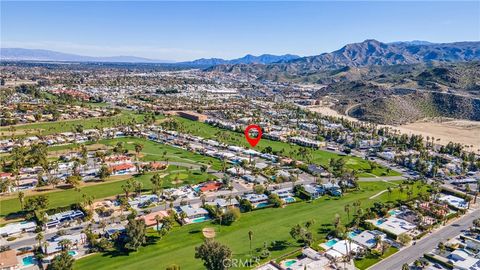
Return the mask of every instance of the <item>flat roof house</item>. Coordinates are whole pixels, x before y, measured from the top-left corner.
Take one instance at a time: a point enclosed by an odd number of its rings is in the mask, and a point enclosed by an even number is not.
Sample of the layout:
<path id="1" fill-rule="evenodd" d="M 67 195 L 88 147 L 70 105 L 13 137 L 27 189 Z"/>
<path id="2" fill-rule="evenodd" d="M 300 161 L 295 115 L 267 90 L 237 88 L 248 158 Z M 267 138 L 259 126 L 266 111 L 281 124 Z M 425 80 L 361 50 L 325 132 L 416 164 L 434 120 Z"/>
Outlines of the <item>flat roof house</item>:
<path id="1" fill-rule="evenodd" d="M 248 174 L 244 175 L 243 174 L 242 179 L 243 179 L 249 182 L 253 183 L 257 183 L 262 184 L 268 181 L 266 178 L 260 175 L 255 176 Z"/>
<path id="2" fill-rule="evenodd" d="M 247 200 L 251 203 L 254 204 L 268 201 L 268 196 L 267 196 L 264 194 L 247 194 L 243 195 L 243 198 Z"/>
<path id="3" fill-rule="evenodd" d="M 83 218 L 84 217 L 84 213 L 82 211 L 78 210 L 70 210 L 63 212 L 59 213 L 48 216 L 48 222 L 46 223 L 46 227 L 49 228 L 57 227 L 58 226 L 65 222 L 70 221 L 77 219 Z"/>
<path id="4" fill-rule="evenodd" d="M 225 199 L 221 198 L 218 198 L 211 202 L 207 202 L 207 204 L 216 206 L 217 207 L 221 209 L 224 209 L 228 207 L 238 207 L 239 205 L 239 201 L 238 203 L 237 199 L 233 198 L 230 200 Z"/>
<path id="5" fill-rule="evenodd" d="M 351 240 L 366 248 L 370 249 L 376 246 L 377 244 L 377 240 L 376 242 L 375 238 L 377 235 L 381 237 L 382 240 L 386 238 L 387 237 L 385 233 L 376 230 L 370 231 L 366 230 L 352 237 L 351 236 Z"/>
<path id="6" fill-rule="evenodd" d="M 288 188 L 279 189 L 271 192 L 272 194 L 276 194 L 280 197 L 279 198 L 283 200 L 284 202 L 289 203 L 295 202 L 294 193 L 293 195 L 293 190 L 294 189 L 286 187 Z"/>
<path id="7" fill-rule="evenodd" d="M 452 195 L 448 195 L 442 194 L 441 195 L 438 199 L 439 200 L 445 202 L 454 207 L 458 209 L 466 209 L 468 205 L 468 203 L 463 199 Z"/>
<path id="8" fill-rule="evenodd" d="M 182 205 L 184 206 L 179 206 L 174 209 L 178 213 L 182 213 L 182 212 L 186 214 L 186 218 L 183 221 L 186 223 L 194 223 L 204 221 L 208 219 L 208 215 L 209 215 L 208 211 L 203 208 L 199 207 L 193 207 L 190 205 Z"/>
<path id="9" fill-rule="evenodd" d="M 381 229 L 389 232 L 397 236 L 403 233 L 409 232 L 417 227 L 413 224 L 407 221 L 397 218 L 393 216 L 391 216 L 387 218 L 384 218 L 372 221 L 373 225 Z"/>
<path id="10" fill-rule="evenodd" d="M 319 198 L 321 196 L 325 193 L 325 191 L 322 186 L 317 185 L 309 184 L 303 186 L 304 188 L 305 193 L 311 197 L 313 199 Z"/>
<path id="11" fill-rule="evenodd" d="M 31 221 L 25 221 L 21 222 L 8 224 L 3 227 L 0 227 L 0 234 L 1 236 L 6 237 L 13 235 L 19 234 L 23 232 L 33 232 L 36 228 L 37 226 L 35 222 Z"/>
<path id="12" fill-rule="evenodd" d="M 85 245 L 86 241 L 86 234 L 82 233 L 78 233 L 80 234 L 66 235 L 60 236 L 55 238 L 51 241 L 47 241 L 47 245 L 42 246 L 42 251 L 47 255 L 53 254 L 62 251 L 61 241 L 64 240 L 70 240 L 72 244 L 72 248 Z"/>
<path id="13" fill-rule="evenodd" d="M 325 252 L 327 253 L 325 253 L 327 257 L 336 258 L 347 256 L 349 252 L 356 252 L 360 250 L 361 248 L 360 246 L 353 242 L 351 242 L 347 240 L 340 240 L 333 244 L 330 249 Z"/>
<path id="14" fill-rule="evenodd" d="M 474 254 L 470 254 L 470 253 L 463 249 L 458 249 L 454 251 L 447 257 L 449 258 L 449 262 L 453 264 L 454 268 L 454 269 L 467 270 L 474 269 L 478 269 L 480 259 L 476 258 Z"/>

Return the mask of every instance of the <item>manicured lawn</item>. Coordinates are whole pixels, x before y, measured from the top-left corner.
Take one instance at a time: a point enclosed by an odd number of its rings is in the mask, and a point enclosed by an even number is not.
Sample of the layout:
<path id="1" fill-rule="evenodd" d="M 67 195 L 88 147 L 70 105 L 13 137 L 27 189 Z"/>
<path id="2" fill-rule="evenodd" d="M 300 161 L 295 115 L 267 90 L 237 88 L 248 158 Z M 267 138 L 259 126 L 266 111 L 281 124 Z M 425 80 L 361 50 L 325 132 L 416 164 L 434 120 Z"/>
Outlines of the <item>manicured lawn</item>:
<path id="1" fill-rule="evenodd" d="M 107 139 L 98 141 L 96 144 L 102 144 L 111 147 L 115 146 L 119 142 L 124 142 L 124 147 L 132 153 L 134 153 L 135 142 L 143 145 L 143 149 L 141 152 L 142 157 L 139 160 L 146 161 L 167 161 L 165 160 L 178 162 L 189 163 L 193 165 L 206 165 L 211 166 L 212 169 L 219 170 L 222 168 L 222 162 L 218 159 L 194 153 L 183 149 L 160 143 L 158 143 L 142 138 L 127 137 L 125 138 Z M 79 148 L 80 144 L 70 144 L 68 145 L 52 146 L 47 149 L 50 151 L 60 151 L 70 149 Z M 92 141 L 85 144 L 90 145 L 94 144 Z"/>
<path id="2" fill-rule="evenodd" d="M 394 184 L 382 182 L 360 182 L 361 191 L 352 191 L 341 198 L 331 198 L 326 196 L 312 202 L 302 202 L 293 204 L 283 208 L 269 208 L 242 214 L 241 219 L 230 226 L 220 227 L 210 223 L 194 224 L 176 228 L 165 237 L 155 243 L 143 247 L 137 252 L 133 252 L 128 255 L 112 253 L 102 254 L 97 254 L 78 260 L 75 264 L 75 269 L 88 270 L 103 269 L 107 270 L 112 269 L 118 270 L 137 269 L 157 269 L 162 270 L 173 264 L 179 265 L 182 270 L 204 269 L 201 261 L 194 258 L 195 247 L 201 244 L 203 240 L 201 230 L 205 227 L 215 227 L 217 234 L 216 240 L 228 245 L 232 249 L 234 258 L 241 259 L 247 259 L 250 253 L 249 248 L 248 231 L 253 231 L 254 235 L 252 245 L 254 249 L 262 247 L 265 241 L 269 244 L 273 241 L 279 241 L 277 247 L 271 251 L 271 256 L 264 261 L 273 259 L 302 246 L 290 237 L 289 232 L 293 225 L 315 219 L 315 224 L 310 228 L 316 239 L 322 239 L 332 228 L 333 219 L 336 213 L 341 215 L 342 223 L 347 223 L 347 215 L 344 211 L 345 204 L 352 204 L 359 199 L 362 208 L 370 207 L 375 201 L 388 201 L 386 193 L 373 199 L 368 198 Z M 395 188 L 389 198 L 393 200 L 407 197 Z M 415 188 L 415 193 L 421 189 Z"/>
<path id="3" fill-rule="evenodd" d="M 230 144 L 239 145 L 246 147 L 250 147 L 243 134 L 221 129 L 207 124 L 178 117 L 175 117 L 182 125 L 180 132 L 184 132 L 207 138 L 213 139 Z M 346 159 L 346 167 L 351 169 L 360 170 L 365 170 L 371 167 L 366 160 L 352 156 L 342 156 L 331 152 L 320 150 L 312 150 L 311 162 L 323 165 L 327 165 L 332 158 L 338 158 L 342 157 Z M 262 139 L 255 149 L 260 151 L 269 146 L 271 147 L 273 151 L 278 151 L 283 155 L 295 158 L 299 160 L 307 160 L 307 157 L 300 155 L 298 150 L 303 147 L 297 145 L 276 141 L 266 139 Z M 389 176 L 401 175 L 393 170 L 388 172 L 386 168 L 382 167 L 378 167 L 371 172 L 375 175 L 380 176 L 384 175 Z"/>
<path id="4" fill-rule="evenodd" d="M 108 182 L 82 187 L 79 192 L 73 189 L 44 193 L 48 196 L 49 202 L 49 209 L 74 204 L 82 201 L 82 195 L 85 194 L 91 196 L 97 199 L 123 194 L 122 186 L 127 180 L 121 180 Z M 200 183 L 212 178 L 216 178 L 215 176 L 200 172 L 199 170 L 187 170 L 188 168 L 171 165 L 166 171 L 159 172 L 160 175 L 167 174 L 164 178 L 163 186 L 166 188 L 176 186 L 172 182 L 177 176 L 182 182 L 177 183 L 182 185 Z M 11 198 L 0 201 L 0 218 L 17 212 L 21 210 L 19 200 L 16 198 Z M 148 173 L 148 174 L 132 177 L 136 180 L 142 182 L 144 191 L 151 190 L 152 186 L 150 179 L 154 173 Z"/>
<path id="5" fill-rule="evenodd" d="M 142 114 L 138 114 L 128 111 L 123 111 L 119 114 L 114 116 L 108 117 L 85 119 L 70 120 L 66 121 L 48 122 L 44 122 L 20 125 L 15 125 L 16 134 L 20 136 L 25 135 L 25 131 L 31 134 L 40 134 L 45 135 L 62 132 L 71 132 L 75 126 L 82 125 L 84 129 L 89 129 L 99 127 L 103 128 L 121 125 L 123 123 L 127 124 L 133 121 L 139 122 L 143 121 L 144 117 Z M 9 127 L 0 127 L 0 137 L 10 137 Z"/>
<path id="6" fill-rule="evenodd" d="M 398 251 L 398 249 L 394 247 L 390 247 L 384 254 L 384 255 L 379 257 L 371 256 L 366 257 L 362 259 L 355 260 L 355 265 L 358 269 L 362 270 L 366 269 L 375 264 L 381 260 L 386 258 L 392 255 Z"/>
<path id="7" fill-rule="evenodd" d="M 163 144 L 150 141 L 145 139 L 139 138 L 117 138 L 119 139 L 106 140 L 102 140 L 98 142 L 106 145 L 114 146 L 118 142 L 124 142 L 125 147 L 130 151 L 134 151 L 134 143 L 141 143 L 144 147 L 141 153 L 144 155 L 140 160 L 147 161 L 154 161 L 165 160 L 166 157 L 170 161 L 174 161 L 194 164 L 199 165 L 210 165 L 212 169 L 219 170 L 222 168 L 222 164 L 220 160 L 211 157 L 205 156 L 179 148 Z"/>

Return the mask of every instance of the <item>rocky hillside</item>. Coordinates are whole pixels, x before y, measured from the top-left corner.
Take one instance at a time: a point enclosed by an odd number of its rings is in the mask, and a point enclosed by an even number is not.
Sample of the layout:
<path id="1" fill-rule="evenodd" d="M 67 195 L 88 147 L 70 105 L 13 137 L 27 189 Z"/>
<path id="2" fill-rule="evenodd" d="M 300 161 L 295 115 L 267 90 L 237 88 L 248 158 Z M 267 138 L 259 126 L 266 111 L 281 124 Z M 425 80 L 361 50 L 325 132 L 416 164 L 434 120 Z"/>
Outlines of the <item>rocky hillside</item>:
<path id="1" fill-rule="evenodd" d="M 345 68 L 380 66 L 403 65 L 425 63 L 445 63 L 462 62 L 480 60 L 480 42 L 463 42 L 439 44 L 429 43 L 411 43 L 407 42 L 391 43 L 384 43 L 374 40 L 365 40 L 364 42 L 349 44 L 338 50 L 330 53 L 324 53 L 319 55 L 299 58 L 285 62 L 262 65 L 250 65 L 246 64 L 230 65 L 220 65 L 207 69 L 211 71 L 234 72 L 251 73 L 265 79 L 278 79 L 280 80 L 292 78 L 304 78 L 315 75 L 321 75 L 326 71 L 330 71 Z"/>
<path id="2" fill-rule="evenodd" d="M 461 96 L 445 93 L 426 92 L 422 93 L 418 92 L 405 95 L 393 95 L 374 99 L 370 102 L 363 103 L 353 108 L 349 111 L 349 115 L 367 121 L 384 124 L 403 124 L 416 121 L 428 117 L 446 117 L 471 120 L 480 121 L 480 99 Z"/>

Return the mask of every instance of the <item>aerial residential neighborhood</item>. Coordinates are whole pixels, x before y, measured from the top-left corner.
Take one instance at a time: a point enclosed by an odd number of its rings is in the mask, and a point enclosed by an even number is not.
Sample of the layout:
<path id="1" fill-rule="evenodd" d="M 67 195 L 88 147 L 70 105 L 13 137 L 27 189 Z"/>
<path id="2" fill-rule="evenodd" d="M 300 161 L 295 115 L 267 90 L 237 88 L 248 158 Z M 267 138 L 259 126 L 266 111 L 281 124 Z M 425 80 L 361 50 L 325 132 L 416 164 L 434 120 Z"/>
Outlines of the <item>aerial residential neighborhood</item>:
<path id="1" fill-rule="evenodd" d="M 477 2 L 414 2 L 407 4 L 395 2 L 116 2 L 1 2 L 2 34 L 0 60 L 0 270 L 84 270 L 111 269 L 214 270 L 241 269 L 274 270 L 389 270 L 480 269 L 480 41 L 479 6 Z"/>

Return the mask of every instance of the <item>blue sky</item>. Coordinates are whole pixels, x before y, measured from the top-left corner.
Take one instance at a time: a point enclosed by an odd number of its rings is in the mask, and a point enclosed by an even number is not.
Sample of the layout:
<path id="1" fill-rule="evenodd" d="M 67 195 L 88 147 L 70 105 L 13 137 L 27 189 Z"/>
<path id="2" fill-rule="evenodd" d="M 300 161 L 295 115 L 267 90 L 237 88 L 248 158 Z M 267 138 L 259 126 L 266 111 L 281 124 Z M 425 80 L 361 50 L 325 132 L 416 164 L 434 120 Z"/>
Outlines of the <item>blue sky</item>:
<path id="1" fill-rule="evenodd" d="M 48 49 L 71 53 L 96 56 L 131 55 L 160 59 L 181 61 L 205 57 L 237 58 L 249 53 L 258 55 L 262 53 L 312 55 L 333 51 L 348 43 L 357 42 L 372 38 L 386 42 L 412 40 L 425 40 L 433 42 L 480 41 L 480 2 L 433 2 L 394 2 L 390 1 L 348 2 L 186 2 L 39 2 L 1 1 L 1 47 L 14 47 Z"/>

